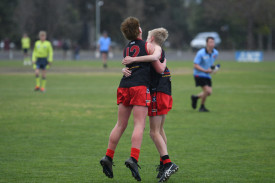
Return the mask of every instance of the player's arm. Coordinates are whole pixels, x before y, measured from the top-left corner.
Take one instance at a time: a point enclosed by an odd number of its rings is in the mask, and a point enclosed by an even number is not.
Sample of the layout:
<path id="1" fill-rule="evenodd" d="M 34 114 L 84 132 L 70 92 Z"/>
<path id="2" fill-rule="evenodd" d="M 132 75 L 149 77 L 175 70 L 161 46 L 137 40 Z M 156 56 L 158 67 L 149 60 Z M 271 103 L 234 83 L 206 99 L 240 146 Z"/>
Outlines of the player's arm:
<path id="1" fill-rule="evenodd" d="M 129 64 L 133 63 L 134 62 L 154 62 L 159 60 L 161 56 L 162 51 L 161 47 L 157 45 L 154 48 L 152 44 L 148 43 L 147 46 L 148 50 L 150 55 L 149 55 L 134 57 L 127 56 L 123 59 L 122 64 L 126 65 Z"/>
<path id="2" fill-rule="evenodd" d="M 199 65 L 202 59 L 202 55 L 198 52 L 196 55 L 195 59 L 194 60 L 194 68 L 200 71 L 207 73 L 211 73 L 212 71 L 210 68 L 206 70 L 206 69 L 203 68 Z"/>
<path id="3" fill-rule="evenodd" d="M 36 57 L 36 51 L 37 53 L 36 47 L 36 43 L 35 43 L 32 56 L 32 61 L 34 65 L 35 63 L 37 58 Z"/>
<path id="4" fill-rule="evenodd" d="M 49 48 L 48 53 L 48 58 L 49 64 L 50 66 L 53 61 L 53 49 L 51 44 L 49 41 L 49 46 L 48 50 Z"/>
<path id="5" fill-rule="evenodd" d="M 158 61 L 152 62 L 152 66 L 153 66 L 156 72 L 160 74 L 163 73 L 166 67 L 166 60 L 165 58 L 162 64 L 158 59 Z"/>
<path id="6" fill-rule="evenodd" d="M 194 68 L 200 71 L 207 73 L 212 73 L 212 69 L 211 68 L 207 69 L 202 68 L 199 64 L 194 63 Z"/>
<path id="7" fill-rule="evenodd" d="M 124 67 L 122 70 L 123 75 L 127 77 L 131 76 L 131 72 L 128 67 Z"/>

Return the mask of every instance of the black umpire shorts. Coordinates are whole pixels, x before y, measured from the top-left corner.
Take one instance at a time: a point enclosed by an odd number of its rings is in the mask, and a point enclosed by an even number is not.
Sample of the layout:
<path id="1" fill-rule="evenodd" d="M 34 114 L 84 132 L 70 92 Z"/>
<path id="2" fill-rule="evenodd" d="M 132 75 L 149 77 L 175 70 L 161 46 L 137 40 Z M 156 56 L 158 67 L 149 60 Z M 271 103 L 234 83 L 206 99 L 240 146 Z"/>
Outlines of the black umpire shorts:
<path id="1" fill-rule="evenodd" d="M 45 70 L 47 65 L 48 65 L 48 61 L 47 58 L 37 58 L 36 64 L 36 68 L 39 69 Z"/>
<path id="2" fill-rule="evenodd" d="M 209 86 L 212 87 L 212 82 L 210 78 L 199 77 L 195 76 L 194 79 L 195 79 L 195 83 L 196 87 L 201 86 L 201 87 L 205 86 Z"/>

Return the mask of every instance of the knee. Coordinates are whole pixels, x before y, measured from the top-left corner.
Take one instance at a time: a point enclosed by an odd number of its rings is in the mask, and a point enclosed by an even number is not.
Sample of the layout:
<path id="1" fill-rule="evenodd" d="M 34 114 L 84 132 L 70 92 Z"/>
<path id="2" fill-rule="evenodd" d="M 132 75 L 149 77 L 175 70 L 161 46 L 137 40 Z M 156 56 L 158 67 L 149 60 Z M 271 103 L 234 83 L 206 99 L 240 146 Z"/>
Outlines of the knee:
<path id="1" fill-rule="evenodd" d="M 204 91 L 206 96 L 210 96 L 212 93 L 212 88 L 209 88 Z"/>
<path id="2" fill-rule="evenodd" d="M 127 123 L 117 123 L 117 128 L 121 129 L 120 130 L 120 131 L 124 131 L 127 127 Z"/>
<path id="3" fill-rule="evenodd" d="M 155 139 L 157 135 L 158 135 L 156 131 L 151 130 L 150 133 L 150 135 L 151 139 Z"/>
<path id="4" fill-rule="evenodd" d="M 207 93 L 208 97 L 209 96 L 212 94 L 212 90 L 208 90 Z"/>

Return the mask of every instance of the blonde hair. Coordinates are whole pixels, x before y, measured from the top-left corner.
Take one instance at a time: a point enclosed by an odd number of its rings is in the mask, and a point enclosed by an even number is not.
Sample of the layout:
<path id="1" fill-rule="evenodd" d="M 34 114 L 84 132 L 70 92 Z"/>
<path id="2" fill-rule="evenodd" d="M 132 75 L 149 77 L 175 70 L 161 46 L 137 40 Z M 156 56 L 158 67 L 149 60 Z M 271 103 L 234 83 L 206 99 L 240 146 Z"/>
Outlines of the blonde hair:
<path id="1" fill-rule="evenodd" d="M 43 35 L 47 36 L 47 35 L 46 31 L 40 31 L 39 33 L 39 37 Z"/>
<path id="2" fill-rule="evenodd" d="M 148 37 L 154 37 L 154 39 L 155 43 L 156 43 L 161 46 L 162 46 L 162 45 L 168 37 L 169 34 L 168 33 L 167 29 L 163 28 L 158 28 L 154 29 L 148 32 Z"/>
<path id="3" fill-rule="evenodd" d="M 133 17 L 129 17 L 125 19 L 121 24 L 121 31 L 126 39 L 131 40 L 129 41 L 134 40 L 138 37 L 140 32 L 139 29 L 140 26 L 139 21 L 137 18 Z"/>

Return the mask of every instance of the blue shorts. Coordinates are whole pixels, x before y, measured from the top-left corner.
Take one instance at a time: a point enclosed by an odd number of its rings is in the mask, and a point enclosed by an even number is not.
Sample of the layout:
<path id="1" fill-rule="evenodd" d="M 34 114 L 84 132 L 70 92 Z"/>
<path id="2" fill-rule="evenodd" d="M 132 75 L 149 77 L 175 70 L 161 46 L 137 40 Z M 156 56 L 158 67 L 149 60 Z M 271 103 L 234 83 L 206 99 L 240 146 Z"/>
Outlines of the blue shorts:
<path id="1" fill-rule="evenodd" d="M 37 58 L 36 64 L 36 68 L 39 69 L 45 70 L 47 65 L 48 65 L 48 61 L 47 58 Z"/>

